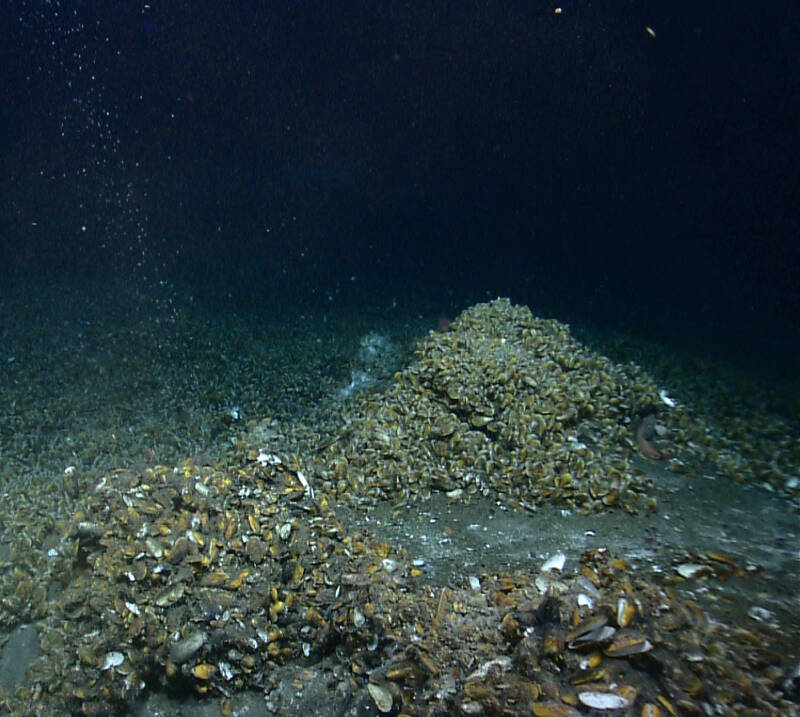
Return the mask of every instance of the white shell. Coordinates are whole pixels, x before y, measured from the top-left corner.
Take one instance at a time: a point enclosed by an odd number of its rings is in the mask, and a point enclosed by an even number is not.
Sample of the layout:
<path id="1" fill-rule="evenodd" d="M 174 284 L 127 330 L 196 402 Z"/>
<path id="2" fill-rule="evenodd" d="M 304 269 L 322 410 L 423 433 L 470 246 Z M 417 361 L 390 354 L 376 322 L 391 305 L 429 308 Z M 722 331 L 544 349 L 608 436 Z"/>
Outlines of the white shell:
<path id="1" fill-rule="evenodd" d="M 105 671 L 111 668 L 119 666 L 123 663 L 125 658 L 123 653 L 117 651 L 113 651 L 106 654 L 104 660 L 101 670 Z"/>
<path id="2" fill-rule="evenodd" d="M 299 481 L 303 487 L 307 496 L 314 500 L 314 492 L 307 479 L 301 471 L 297 471 L 296 475 Z"/>
<path id="3" fill-rule="evenodd" d="M 662 402 L 669 408 L 673 408 L 677 405 L 675 401 L 667 395 L 666 390 L 662 389 L 659 393 L 659 397 Z"/>
<path id="4" fill-rule="evenodd" d="M 500 656 L 482 664 L 467 677 L 467 681 L 474 680 L 483 680 L 493 671 L 504 673 L 508 671 L 512 668 L 512 658 L 508 656 Z"/>
<path id="5" fill-rule="evenodd" d="M 382 563 L 383 569 L 388 573 L 393 573 L 399 567 L 399 563 L 395 560 L 390 558 L 383 558 Z"/>
<path id="6" fill-rule="evenodd" d="M 274 466 L 281 465 L 282 461 L 280 457 L 274 454 L 268 453 L 261 449 L 256 459 L 256 460 L 261 466 L 265 466 L 269 465 Z"/>
<path id="7" fill-rule="evenodd" d="M 562 571 L 566 561 L 566 557 L 564 553 L 558 552 L 547 559 L 542 566 L 542 571 L 550 571 L 555 570 Z"/>
<path id="8" fill-rule="evenodd" d="M 578 694 L 578 699 L 583 705 L 594 709 L 603 710 L 618 710 L 628 708 L 631 704 L 630 700 L 613 693 L 597 692 L 587 691 Z"/>
<path id="9" fill-rule="evenodd" d="M 195 490 L 203 496 L 206 497 L 209 495 L 209 489 L 206 485 L 199 481 L 195 482 Z"/>
<path id="10" fill-rule="evenodd" d="M 682 577 L 688 579 L 693 577 L 705 569 L 703 565 L 692 563 L 684 563 L 676 567 L 676 572 Z"/>
<path id="11" fill-rule="evenodd" d="M 218 664 L 219 669 L 222 676 L 226 681 L 230 681 L 234 675 L 232 668 L 230 664 L 224 661 L 220 661 Z"/>
<path id="12" fill-rule="evenodd" d="M 769 622 L 775 619 L 775 614 L 771 611 L 765 608 L 758 606 L 752 606 L 748 609 L 747 614 L 750 618 L 759 622 Z"/>
<path id="13" fill-rule="evenodd" d="M 365 624 L 365 617 L 362 611 L 356 605 L 353 612 L 353 624 L 357 629 L 361 627 Z"/>
<path id="14" fill-rule="evenodd" d="M 568 586 L 562 581 L 556 578 L 553 574 L 548 572 L 549 573 L 543 573 L 537 576 L 534 581 L 537 588 L 542 595 L 550 591 L 558 594 L 562 594 L 568 592 Z"/>
<path id="15" fill-rule="evenodd" d="M 368 691 L 374 702 L 379 712 L 385 714 L 391 712 L 393 705 L 393 694 L 384 686 L 371 683 L 367 683 L 367 687 Z"/>

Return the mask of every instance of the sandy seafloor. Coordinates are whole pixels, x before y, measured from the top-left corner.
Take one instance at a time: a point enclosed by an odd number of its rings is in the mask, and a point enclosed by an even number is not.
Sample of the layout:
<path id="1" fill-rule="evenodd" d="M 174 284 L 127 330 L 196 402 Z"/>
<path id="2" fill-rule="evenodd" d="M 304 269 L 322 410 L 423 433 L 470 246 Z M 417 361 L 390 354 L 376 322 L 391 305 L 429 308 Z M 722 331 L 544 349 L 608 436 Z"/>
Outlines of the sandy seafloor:
<path id="1" fill-rule="evenodd" d="M 332 424 L 342 401 L 360 381 L 358 352 L 365 336 L 379 336 L 392 344 L 384 365 L 365 381 L 363 390 L 377 390 L 411 359 L 415 341 L 437 326 L 441 312 L 429 307 L 385 307 L 278 312 L 254 306 L 239 308 L 223 300 L 211 307 L 198 302 L 140 301 L 134 296 L 113 295 L 88 298 L 72 291 L 10 292 L 0 298 L 0 516 L 0 560 L 9 571 L 7 544 L 19 530 L 43 540 L 68 518 L 75 502 L 63 492 L 65 470 L 84 491 L 115 468 L 180 463 L 188 456 L 221 456 L 250 422 L 269 416 L 282 423 Z M 567 571 L 576 569 L 583 549 L 600 546 L 635 565 L 661 565 L 666 572 L 684 555 L 724 552 L 745 569 L 745 575 L 726 581 L 701 580 L 686 588 L 710 616 L 746 624 L 755 615 L 781 623 L 791 643 L 800 641 L 800 513 L 789 495 L 757 484 L 737 483 L 697 465 L 694 478 L 668 472 L 664 464 L 639 458 L 636 464 L 654 477 L 659 510 L 634 516 L 617 509 L 584 517 L 557 505 L 542 505 L 534 513 L 511 510 L 486 497 L 465 505 L 434 493 L 429 503 L 401 513 L 384 504 L 360 513 L 343 509 L 346 524 L 368 526 L 373 537 L 406 547 L 410 556 L 422 560 L 428 585 L 463 584 L 471 576 L 564 552 Z M 713 395 L 696 397 L 698 366 L 717 379 L 707 387 L 710 394 L 727 393 L 726 406 L 749 406 L 754 392 L 772 396 L 761 409 L 798 414 L 797 380 L 787 384 L 784 377 L 726 366 L 691 352 L 623 338 L 593 336 L 594 345 L 634 359 L 646 370 L 669 375 L 671 393 L 683 401 L 713 401 Z M 33 626 L 9 620 L 0 627 L 0 686 L 7 694 L 26 683 L 26 668 L 41 655 Z M 218 702 L 191 697 L 180 700 L 162 693 L 147 693 L 131 710 L 139 715 L 219 715 Z M 337 714 L 342 705 L 328 702 L 322 684 L 283 702 L 281 714 Z M 237 694 L 233 714 L 273 715 L 260 693 Z M 27 526 L 16 519 L 20 508 L 33 506 L 43 525 Z"/>

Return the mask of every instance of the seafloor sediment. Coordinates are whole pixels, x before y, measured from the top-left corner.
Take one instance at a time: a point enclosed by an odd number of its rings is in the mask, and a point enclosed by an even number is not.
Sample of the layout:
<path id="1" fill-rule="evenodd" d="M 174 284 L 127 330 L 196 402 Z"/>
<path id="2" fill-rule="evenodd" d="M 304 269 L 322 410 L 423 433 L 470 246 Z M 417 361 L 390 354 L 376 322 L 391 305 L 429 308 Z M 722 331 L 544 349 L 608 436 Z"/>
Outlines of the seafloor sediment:
<path id="1" fill-rule="evenodd" d="M 6 636 L 2 664 L 24 655 L 27 669 L 5 670 L 0 703 L 9 714 L 103 714 L 135 711 L 148 703 L 191 698 L 222 713 L 317 714 L 797 714 L 798 676 L 797 535 L 789 533 L 798 496 L 798 452 L 791 390 L 776 394 L 763 379 L 694 361 L 684 375 L 663 353 L 636 343 L 637 363 L 622 360 L 630 345 L 577 340 L 566 326 L 500 300 L 467 309 L 445 333 L 425 333 L 426 320 L 376 312 L 345 316 L 296 315 L 291 321 L 250 315 L 211 320 L 198 309 L 167 310 L 157 321 L 128 307 L 116 316 L 76 300 L 71 315 L 27 325 L 12 298 L 0 307 L 6 318 L 7 377 L 3 383 L 0 623 Z M 752 515 L 723 499 L 703 538 L 680 525 L 682 500 L 698 520 L 712 507 L 707 482 L 752 501 Z M 756 504 L 775 517 L 759 541 L 751 523 L 764 519 Z M 654 427 L 646 437 L 660 461 L 636 439 L 644 419 Z M 547 549 L 527 531 L 562 537 Z M 501 549 L 505 535 L 523 536 L 515 552 Z M 427 516 L 431 530 L 413 529 L 410 514 Z M 37 640 L 22 640 L 22 624 L 34 626 Z M 481 549 L 481 530 L 497 550 Z M 490 539 L 492 522 L 507 527 Z"/>

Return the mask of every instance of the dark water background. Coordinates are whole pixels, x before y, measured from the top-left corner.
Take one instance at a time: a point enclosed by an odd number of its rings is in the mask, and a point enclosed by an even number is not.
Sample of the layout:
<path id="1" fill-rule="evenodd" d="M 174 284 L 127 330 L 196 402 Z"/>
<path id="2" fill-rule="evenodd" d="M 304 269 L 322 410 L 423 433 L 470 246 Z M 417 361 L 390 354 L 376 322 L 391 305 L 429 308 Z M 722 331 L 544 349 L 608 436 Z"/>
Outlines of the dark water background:
<path id="1" fill-rule="evenodd" d="M 127 293 L 159 307 L 178 297 L 265 307 L 427 303 L 447 315 L 486 296 L 507 295 L 539 314 L 623 330 L 735 358 L 758 354 L 792 363 L 797 345 L 800 296 L 798 84 L 800 9 L 792 2 L 607 2 L 555 3 L 527 2 L 155 2 L 120 3 L 20 0 L 2 5 L 0 137 L 0 289 L 59 284 Z"/>

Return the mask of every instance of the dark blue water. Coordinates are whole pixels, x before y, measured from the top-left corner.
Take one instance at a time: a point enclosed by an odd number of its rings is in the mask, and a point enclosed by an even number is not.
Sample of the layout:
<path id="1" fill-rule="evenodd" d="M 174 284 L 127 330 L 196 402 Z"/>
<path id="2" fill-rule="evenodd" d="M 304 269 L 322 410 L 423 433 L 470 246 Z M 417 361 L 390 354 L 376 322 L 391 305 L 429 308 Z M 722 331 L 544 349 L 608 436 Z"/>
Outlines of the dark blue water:
<path id="1" fill-rule="evenodd" d="M 228 7 L 214 2 L 131 5 L 26 1 L 3 8 L 3 71 L 0 283 L 116 283 L 149 296 L 162 292 L 308 303 L 429 300 L 448 307 L 503 294 L 541 313 L 680 341 L 683 335 L 745 355 L 755 347 L 793 359 L 798 333 L 798 58 L 794 44 L 800 13 L 789 3 L 678 4 L 659 8 L 603 2 L 562 9 L 519 3 L 443 3 L 422 7 L 363 2 L 345 9 L 325 2 Z"/>

